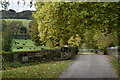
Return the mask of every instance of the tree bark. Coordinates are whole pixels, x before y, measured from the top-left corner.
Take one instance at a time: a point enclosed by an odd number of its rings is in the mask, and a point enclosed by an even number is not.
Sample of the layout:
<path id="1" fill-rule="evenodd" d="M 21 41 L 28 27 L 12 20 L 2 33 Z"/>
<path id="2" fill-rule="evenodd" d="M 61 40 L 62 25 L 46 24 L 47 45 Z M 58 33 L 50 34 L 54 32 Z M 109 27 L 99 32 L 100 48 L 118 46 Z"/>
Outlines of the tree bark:
<path id="1" fill-rule="evenodd" d="M 105 47 L 103 51 L 104 51 L 104 55 L 107 55 L 107 47 Z"/>
<path id="2" fill-rule="evenodd" d="M 118 59 L 120 62 L 120 32 L 118 32 Z"/>

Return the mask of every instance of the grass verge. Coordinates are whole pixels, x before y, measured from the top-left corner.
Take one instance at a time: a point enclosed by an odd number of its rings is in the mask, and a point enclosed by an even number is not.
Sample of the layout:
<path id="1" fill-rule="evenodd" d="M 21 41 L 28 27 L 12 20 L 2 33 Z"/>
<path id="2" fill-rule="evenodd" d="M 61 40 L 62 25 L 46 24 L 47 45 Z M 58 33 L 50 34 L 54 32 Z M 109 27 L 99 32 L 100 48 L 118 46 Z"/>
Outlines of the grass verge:
<path id="1" fill-rule="evenodd" d="M 114 67 L 116 71 L 119 78 L 120 78 L 120 62 L 117 60 L 113 58 L 112 58 L 111 62 L 113 66 L 113 69 Z"/>
<path id="2" fill-rule="evenodd" d="M 68 64 L 68 63 L 72 62 L 69 60 L 65 60 L 63 61 L 55 61 L 57 62 L 52 61 L 47 63 L 42 63 L 35 65 L 29 66 L 25 67 L 27 66 L 24 67 L 16 68 L 9 70 L 4 70 L 2 73 L 2 77 L 5 78 L 57 78 L 61 73 L 62 72 L 67 68 Z"/>
<path id="3" fill-rule="evenodd" d="M 35 65 L 39 63 L 40 62 L 35 62 L 23 63 L 25 64 L 21 63 L 17 62 L 18 63 L 6 62 L 2 64 L 2 69 L 5 70 L 10 70 L 16 68 L 20 67 L 18 68 L 22 67 Z"/>

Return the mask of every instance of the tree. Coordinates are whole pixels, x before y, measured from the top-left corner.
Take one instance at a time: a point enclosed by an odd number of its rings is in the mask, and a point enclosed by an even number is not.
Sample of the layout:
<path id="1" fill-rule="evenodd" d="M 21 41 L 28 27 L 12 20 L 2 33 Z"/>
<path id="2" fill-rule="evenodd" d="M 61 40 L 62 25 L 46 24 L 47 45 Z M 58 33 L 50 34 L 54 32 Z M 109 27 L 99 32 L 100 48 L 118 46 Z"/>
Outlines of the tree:
<path id="1" fill-rule="evenodd" d="M 118 33 L 120 32 L 117 30 L 120 30 L 117 24 L 118 20 L 118 7 L 119 9 L 118 3 L 108 3 L 110 2 L 104 3 L 93 3 L 75 2 L 62 2 L 56 3 L 52 2 L 50 3 L 44 2 L 46 3 L 36 3 L 36 11 L 33 15 L 37 22 L 38 23 L 40 35 L 39 35 L 44 42 L 45 40 L 46 45 L 48 46 L 53 45 L 50 47 L 55 47 L 56 45 L 63 46 L 61 45 L 66 45 L 68 44 L 68 40 L 73 36 L 77 34 L 79 34 L 81 38 L 82 42 L 82 43 L 86 43 L 91 46 L 88 47 L 99 47 L 101 46 L 99 45 L 96 46 L 95 42 L 94 42 L 97 38 L 94 41 L 94 39 L 91 35 L 96 35 L 95 33 L 91 33 L 93 28 L 95 32 L 98 31 L 102 32 L 100 33 L 102 36 L 103 32 L 105 36 L 109 34 L 117 32 Z M 88 41 L 90 38 L 91 42 L 88 43 Z M 89 37 L 90 34 L 91 37 Z"/>
<path id="2" fill-rule="evenodd" d="M 12 46 L 13 36 L 13 32 L 11 28 L 10 27 L 6 27 L 4 31 L 2 33 L 2 50 L 7 52 L 8 51 L 12 51 Z"/>
<path id="3" fill-rule="evenodd" d="M 80 35 L 75 35 L 77 36 L 71 36 L 71 37 L 68 41 L 68 45 L 73 46 L 77 46 L 78 48 L 81 44 L 81 40 L 79 36 Z"/>
<path id="4" fill-rule="evenodd" d="M 11 27 L 14 32 L 14 35 L 26 34 L 27 33 L 27 29 L 26 28 L 23 24 L 22 21 L 13 21 L 9 23 L 8 23 L 10 27 Z"/>
<path id="5" fill-rule="evenodd" d="M 88 47 L 86 48 L 97 49 L 98 47 L 97 45 L 96 47 L 95 41 L 93 37 L 95 34 L 96 30 L 93 29 L 95 28 L 91 29 L 86 29 L 84 35 L 84 44 Z"/>
<path id="6" fill-rule="evenodd" d="M 115 40 L 113 40 L 109 37 L 111 34 L 115 36 L 114 33 L 119 34 L 119 31 L 120 33 L 120 28 L 118 26 L 118 12 L 119 14 L 118 9 L 119 8 L 118 3 L 99 3 L 101 4 L 95 3 L 93 6 L 94 11 L 92 15 L 94 15 L 93 19 L 92 17 L 90 21 L 90 22 L 92 21 L 96 22 L 95 26 L 94 28 L 101 33 L 99 35 L 103 37 L 97 39 L 97 43 L 99 44 L 96 44 L 100 49 L 101 46 L 104 50 L 104 54 L 108 54 L 106 52 L 106 48 L 110 46 L 109 45 L 111 44 L 111 42 L 117 46 L 117 44 L 115 44 L 115 43 L 120 42 L 115 39 L 120 38 L 119 37 L 119 35 L 115 38 L 114 38 Z M 100 45 L 101 42 L 102 45 Z M 99 41 L 102 40 L 104 41 Z M 97 37 L 99 37 L 98 35 Z M 111 37 L 113 37 L 112 35 Z"/>
<path id="7" fill-rule="evenodd" d="M 43 44 L 42 40 L 41 42 L 39 35 L 38 37 L 39 34 L 38 29 L 38 25 L 35 20 L 32 20 L 29 24 L 29 34 L 32 40 L 33 42 L 34 40 L 34 44 L 37 46 L 39 46 Z"/>
<path id="8" fill-rule="evenodd" d="M 119 37 L 113 34 L 116 33 L 117 35 L 120 31 L 120 28 L 118 26 L 118 7 L 119 9 L 118 3 L 112 3 L 106 2 L 108 3 L 86 3 L 89 5 L 84 4 L 87 6 L 84 6 L 84 10 L 86 11 L 82 11 L 83 14 L 82 15 L 84 18 L 83 23 L 85 26 L 84 30 L 87 29 L 87 33 L 85 30 L 85 36 L 83 37 L 88 37 L 86 36 L 88 32 L 89 34 L 91 37 L 87 38 L 91 40 L 92 40 L 93 38 L 93 44 L 95 45 L 99 48 L 101 47 L 103 49 L 107 49 L 105 48 L 109 47 L 110 44 L 115 44 L 116 47 L 117 45 L 116 43 L 119 41 L 115 40 Z M 109 37 L 111 34 L 117 37 L 115 39 L 114 41 L 110 41 L 109 39 L 111 38 Z M 91 35 L 96 35 L 96 39 L 94 36 L 94 39 Z M 94 30 L 92 30 L 92 33 L 91 31 L 92 27 Z M 98 44 L 100 43 L 103 45 Z M 91 33 L 89 33 L 90 30 Z M 96 42 L 94 42 L 94 41 L 98 41 Z M 99 32 L 99 36 L 98 34 Z M 113 37 L 112 35 L 111 37 Z M 90 40 L 89 42 L 91 42 Z M 104 44 L 104 48 L 103 46 Z M 100 38 L 97 38 L 98 37 Z"/>
<path id="9" fill-rule="evenodd" d="M 22 23 L 22 22 L 17 21 L 13 21 L 8 23 L 7 22 L 3 20 L 2 25 L 3 28 L 1 29 L 3 29 L 2 34 L 2 50 L 5 51 L 12 51 L 12 47 L 13 35 L 17 35 L 19 31 L 20 33 L 22 30 L 22 34 L 25 33 L 26 33 L 26 29 L 25 27 L 25 31 L 23 27 L 24 27 Z"/>
<path id="10" fill-rule="evenodd" d="M 23 26 L 20 27 L 20 32 L 22 35 L 26 35 L 27 33 L 27 28 Z"/>
<path id="11" fill-rule="evenodd" d="M 116 33 L 110 33 L 106 35 L 104 35 L 106 34 L 99 31 L 97 31 L 93 38 L 94 38 L 95 42 L 99 49 L 103 49 L 107 47 L 110 47 L 112 43 L 112 47 L 115 47 L 113 46 L 118 45 L 117 42 L 118 42 L 117 35 Z"/>
<path id="12" fill-rule="evenodd" d="M 36 19 L 39 26 L 39 30 L 40 34 L 39 36 L 41 37 L 42 41 L 45 41 L 45 44 L 50 47 L 53 48 L 59 46 L 67 45 L 68 44 L 68 40 L 72 37 L 70 36 L 76 36 L 74 35 L 79 34 L 79 29 L 81 26 L 79 22 L 79 18 L 81 18 L 77 16 L 79 16 L 77 9 L 78 10 L 75 4 L 75 3 L 60 2 L 58 3 L 52 2 L 54 3 L 49 3 L 45 2 L 47 3 L 36 3 L 37 9 L 36 13 L 33 14 L 34 18 Z M 76 15 L 77 13 L 78 15 Z M 45 7 L 42 7 L 43 6 Z"/>
<path id="13" fill-rule="evenodd" d="M 2 31 L 0 32 L 4 31 L 7 26 L 7 22 L 6 21 L 2 19 Z"/>
<path id="14" fill-rule="evenodd" d="M 10 5 L 9 1 L 3 0 L 5 1 L 1 1 L 1 6 L 4 10 L 8 10 L 8 6 Z"/>

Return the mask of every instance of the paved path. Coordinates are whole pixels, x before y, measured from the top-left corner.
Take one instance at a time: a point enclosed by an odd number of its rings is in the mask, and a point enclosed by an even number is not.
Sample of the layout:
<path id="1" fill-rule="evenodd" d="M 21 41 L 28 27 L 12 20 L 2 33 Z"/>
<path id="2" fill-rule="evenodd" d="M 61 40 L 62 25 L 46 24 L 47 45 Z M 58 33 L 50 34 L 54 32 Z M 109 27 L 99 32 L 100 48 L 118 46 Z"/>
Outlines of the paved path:
<path id="1" fill-rule="evenodd" d="M 81 53 L 84 54 L 90 54 L 92 53 L 86 52 Z"/>
<path id="2" fill-rule="evenodd" d="M 117 78 L 117 77 L 114 70 L 111 66 L 110 61 L 108 57 L 104 55 L 87 55 L 83 54 L 85 55 L 78 55 L 74 61 L 70 63 L 68 69 L 63 72 L 60 76 L 60 78 Z"/>

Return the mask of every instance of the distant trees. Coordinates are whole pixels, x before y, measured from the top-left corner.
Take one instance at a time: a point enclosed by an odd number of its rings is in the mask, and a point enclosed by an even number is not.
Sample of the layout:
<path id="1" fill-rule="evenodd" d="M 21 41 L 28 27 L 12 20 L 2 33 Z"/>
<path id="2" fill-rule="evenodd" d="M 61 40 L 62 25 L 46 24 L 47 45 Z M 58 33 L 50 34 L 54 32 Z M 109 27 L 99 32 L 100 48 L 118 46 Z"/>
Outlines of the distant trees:
<path id="1" fill-rule="evenodd" d="M 118 40 L 116 32 L 107 34 L 105 35 L 106 34 L 99 31 L 96 31 L 94 36 L 93 37 L 93 38 L 95 42 L 96 46 L 98 46 L 99 49 L 103 49 L 107 47 L 115 47 L 115 45 L 118 45 Z"/>
<path id="2" fill-rule="evenodd" d="M 32 16 L 32 12 L 33 12 L 35 11 L 30 11 L 28 10 L 20 12 L 17 12 L 11 9 L 10 10 L 6 10 L 8 11 L 4 10 L 0 11 L 2 14 L 2 19 L 26 19 L 30 20 L 34 18 Z"/>
<path id="3" fill-rule="evenodd" d="M 25 11 L 19 12 L 15 14 L 15 18 L 18 19 L 25 19 L 32 20 L 33 19 L 32 14 L 33 11 L 27 10 Z"/>
<path id="4" fill-rule="evenodd" d="M 95 42 L 95 39 L 93 38 L 97 31 L 93 28 L 94 29 L 86 29 L 84 33 L 83 32 L 84 38 L 83 36 L 83 41 L 87 48 L 90 48 L 97 49 L 98 47 Z"/>
<path id="5" fill-rule="evenodd" d="M 0 12 L 1 14 L 2 12 L 2 17 L 0 18 L 5 19 L 10 19 L 10 18 L 14 19 L 15 17 L 16 12 L 12 10 L 7 10 L 9 11 L 3 10 L 1 11 Z"/>
<path id="6" fill-rule="evenodd" d="M 21 33 L 19 34 L 26 35 L 27 33 L 27 28 L 23 26 L 21 26 L 19 32 Z"/>
<path id="7" fill-rule="evenodd" d="M 14 35 L 26 35 L 27 33 L 27 28 L 23 25 L 22 21 L 13 21 L 9 23 L 9 25 L 14 31 Z"/>

